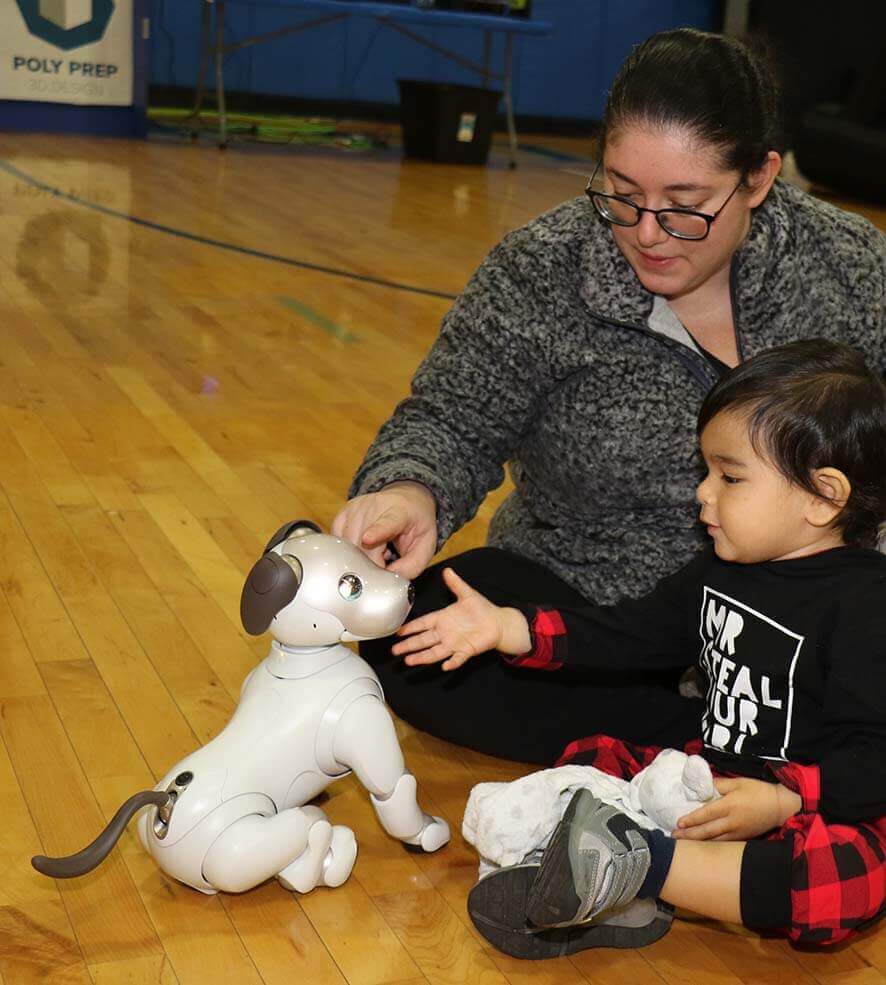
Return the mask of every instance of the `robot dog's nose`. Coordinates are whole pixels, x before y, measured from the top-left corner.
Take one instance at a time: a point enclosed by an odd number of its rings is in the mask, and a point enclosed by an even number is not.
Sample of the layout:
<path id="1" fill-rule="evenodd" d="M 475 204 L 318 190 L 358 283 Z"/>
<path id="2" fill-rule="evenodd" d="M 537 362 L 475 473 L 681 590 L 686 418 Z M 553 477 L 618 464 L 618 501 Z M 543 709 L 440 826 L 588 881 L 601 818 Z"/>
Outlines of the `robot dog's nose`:
<path id="1" fill-rule="evenodd" d="M 412 583 L 410 583 L 407 589 L 407 600 L 411 608 L 412 604 L 413 606 L 415 595 L 415 591 L 414 587 Z"/>

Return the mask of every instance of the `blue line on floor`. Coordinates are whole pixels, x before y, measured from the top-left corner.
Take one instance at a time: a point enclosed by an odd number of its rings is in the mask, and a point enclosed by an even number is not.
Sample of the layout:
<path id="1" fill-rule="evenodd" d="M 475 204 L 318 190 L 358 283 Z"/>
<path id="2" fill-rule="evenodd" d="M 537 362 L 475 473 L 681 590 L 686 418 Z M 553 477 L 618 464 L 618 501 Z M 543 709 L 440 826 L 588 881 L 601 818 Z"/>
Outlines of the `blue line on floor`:
<path id="1" fill-rule="evenodd" d="M 350 280 L 420 295 L 453 301 L 457 295 L 342 270 L 205 237 L 138 217 L 79 197 L 47 184 L 19 169 L 7 161 L 0 160 L 0 169 L 31 186 L 65 200 L 112 217 L 125 220 L 139 226 L 224 250 Z"/>

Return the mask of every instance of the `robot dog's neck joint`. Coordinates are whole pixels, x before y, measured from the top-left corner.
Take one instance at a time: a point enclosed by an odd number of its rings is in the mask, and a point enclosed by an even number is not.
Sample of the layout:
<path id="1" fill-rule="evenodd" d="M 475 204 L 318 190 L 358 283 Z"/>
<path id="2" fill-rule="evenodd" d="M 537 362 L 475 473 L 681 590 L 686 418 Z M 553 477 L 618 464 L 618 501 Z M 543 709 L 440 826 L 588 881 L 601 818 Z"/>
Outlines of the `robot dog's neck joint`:
<path id="1" fill-rule="evenodd" d="M 300 679 L 309 677 L 350 656 L 352 652 L 339 643 L 318 647 L 288 647 L 273 639 L 270 652 L 264 663 L 268 670 L 275 677 L 287 679 Z"/>

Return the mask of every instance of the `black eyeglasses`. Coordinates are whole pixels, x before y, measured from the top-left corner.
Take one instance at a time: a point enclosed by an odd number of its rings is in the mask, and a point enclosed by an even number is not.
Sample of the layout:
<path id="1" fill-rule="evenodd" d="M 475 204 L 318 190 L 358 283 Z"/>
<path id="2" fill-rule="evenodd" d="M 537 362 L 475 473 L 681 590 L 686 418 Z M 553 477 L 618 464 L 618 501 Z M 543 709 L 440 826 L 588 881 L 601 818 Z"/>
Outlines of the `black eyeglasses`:
<path id="1" fill-rule="evenodd" d="M 628 198 L 618 195 L 605 193 L 592 190 L 592 184 L 600 168 L 599 161 L 584 191 L 602 218 L 613 224 L 626 227 L 637 226 L 643 213 L 653 214 L 660 227 L 670 236 L 686 240 L 704 240 L 708 235 L 712 224 L 744 182 L 744 175 L 717 211 L 711 214 L 680 208 L 651 209 L 638 206 Z"/>

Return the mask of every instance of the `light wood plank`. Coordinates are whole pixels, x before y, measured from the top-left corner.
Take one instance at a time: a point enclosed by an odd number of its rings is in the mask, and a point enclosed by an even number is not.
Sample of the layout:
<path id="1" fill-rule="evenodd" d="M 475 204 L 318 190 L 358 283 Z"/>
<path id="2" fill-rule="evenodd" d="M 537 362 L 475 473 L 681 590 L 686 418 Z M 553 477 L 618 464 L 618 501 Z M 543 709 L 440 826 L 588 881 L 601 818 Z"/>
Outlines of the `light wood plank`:
<path id="1" fill-rule="evenodd" d="M 211 597 L 215 599 L 225 617 L 237 627 L 239 624 L 239 603 L 245 574 L 237 571 L 217 543 L 177 497 L 162 493 L 146 493 L 139 496 L 140 503 L 195 573 Z"/>
<path id="2" fill-rule="evenodd" d="M 55 588 L 7 497 L 0 488 L 0 578 L 7 602 L 36 662 L 73 659 L 80 660 L 87 658 L 86 650 Z M 0 430 L 0 446 L 9 437 Z M 11 467 L 25 468 L 25 462 L 21 461 Z M 0 465 L 0 476 L 6 473 L 6 468 Z"/>
<path id="3" fill-rule="evenodd" d="M 475 941 L 439 894 L 432 890 L 404 892 L 378 897 L 375 901 L 389 926 L 396 932 L 413 959 L 432 985 L 505 985 L 507 980 L 482 947 Z"/>
<path id="4" fill-rule="evenodd" d="M 236 704 L 206 662 L 192 639 L 145 573 L 139 559 L 104 512 L 94 506 L 65 509 L 64 515 L 84 553 L 134 634 L 140 642 L 151 665 L 200 740 L 205 741 L 220 731 L 231 716 Z"/>
<path id="5" fill-rule="evenodd" d="M 94 985 L 180 985 L 168 958 L 164 955 L 89 965 L 89 971 Z"/>
<path id="6" fill-rule="evenodd" d="M 62 904 L 57 901 L 24 904 L 16 907 L 0 906 L 0 970 L 4 981 L 10 985 L 92 985 L 92 981 Z"/>
<path id="7" fill-rule="evenodd" d="M 224 614 L 219 604 L 214 601 L 197 576 L 147 513 L 141 510 L 112 515 L 111 521 L 139 560 L 141 566 L 198 647 L 207 663 L 232 697 L 238 697 L 243 679 L 254 667 L 258 659 L 265 656 L 269 645 L 267 640 L 244 640 L 240 627 Z"/>
<path id="8" fill-rule="evenodd" d="M 262 980 L 217 896 L 207 896 L 170 879 L 158 870 L 152 859 L 143 852 L 126 855 L 126 864 L 133 877 L 180 985 L 254 985 Z"/>
<path id="9" fill-rule="evenodd" d="M 304 982 L 313 985 L 345 985 L 346 980 L 302 909 L 295 894 L 285 891 L 274 880 L 248 894 L 225 896 L 223 905 L 265 983 L 269 985 L 290 985 L 294 982 Z"/>
<path id="10" fill-rule="evenodd" d="M 190 467 L 222 498 L 233 514 L 244 521 L 260 539 L 266 531 L 274 529 L 276 518 L 239 478 L 236 473 L 182 417 L 137 373 L 123 366 L 112 366 L 107 370 L 110 376 L 144 416 L 151 422 Z"/>
<path id="11" fill-rule="evenodd" d="M 3 655 L 0 665 L 0 698 L 21 697 L 43 694 L 45 689 L 33 658 L 7 600 L 5 593 L 0 595 L 0 651 Z"/>
<path id="12" fill-rule="evenodd" d="M 88 562 L 56 506 L 28 466 L 11 475 L 3 473 L 2 480 L 11 504 L 23 526 L 29 530 L 38 555 L 87 647 L 89 653 L 121 708 L 152 768 L 159 773 L 165 771 L 165 764 L 184 755 L 193 747 L 194 737 L 131 630 Z"/>
<path id="13" fill-rule="evenodd" d="M 620 951 L 605 949 L 597 949 L 577 953 L 569 958 L 570 963 L 579 970 L 588 985 L 660 985 L 669 980 L 659 973 L 647 957 L 645 950 L 633 950 Z M 695 982 L 705 983 L 709 980 L 706 971 L 702 966 L 695 970 Z"/>
<path id="14" fill-rule="evenodd" d="M 301 898 L 299 902 L 326 947 L 350 985 L 389 985 L 399 980 L 420 977 L 421 971 L 375 904 L 354 879 L 333 890 L 317 889 Z"/>
<path id="15" fill-rule="evenodd" d="M 70 744 L 47 697 L 8 699 L 0 704 L 0 729 L 21 789 L 37 828 L 45 854 L 65 855 L 88 844 L 104 824 Z M 60 882 L 58 886 L 84 958 L 89 962 L 100 963 L 118 958 L 138 957 L 159 953 L 160 945 L 132 883 L 119 858 L 112 854 L 99 869 L 80 879 Z"/>
<path id="16" fill-rule="evenodd" d="M 709 983 L 720 983 L 724 985 L 737 985 L 741 980 L 737 972 L 728 965 L 727 961 L 698 938 L 693 930 L 692 924 L 678 919 L 673 924 L 669 933 L 657 942 L 641 950 L 640 954 L 668 985 L 692 985 L 700 980 Z"/>

